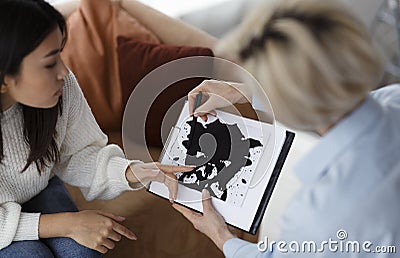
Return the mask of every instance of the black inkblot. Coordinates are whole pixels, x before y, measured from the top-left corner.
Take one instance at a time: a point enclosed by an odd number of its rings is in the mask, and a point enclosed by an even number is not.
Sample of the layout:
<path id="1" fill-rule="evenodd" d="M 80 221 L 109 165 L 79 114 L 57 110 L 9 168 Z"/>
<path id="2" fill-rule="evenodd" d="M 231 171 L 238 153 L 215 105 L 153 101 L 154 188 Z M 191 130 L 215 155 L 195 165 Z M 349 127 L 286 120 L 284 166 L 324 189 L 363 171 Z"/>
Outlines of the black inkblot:
<path id="1" fill-rule="evenodd" d="M 251 166 L 252 165 L 252 161 L 250 159 L 246 159 L 246 165 L 244 166 Z"/>
<path id="2" fill-rule="evenodd" d="M 218 197 L 211 188 L 212 183 L 219 183 L 218 192 L 222 192 L 220 199 L 225 201 L 227 197 L 227 184 L 243 167 L 252 165 L 250 158 L 250 149 L 263 146 L 260 141 L 253 139 L 246 139 L 236 124 L 230 125 L 222 123 L 218 119 L 210 124 L 203 125 L 197 121 L 197 118 L 186 122 L 191 128 L 190 133 L 187 137 L 188 140 L 183 140 L 182 145 L 187 149 L 185 165 L 194 165 L 197 167 L 191 172 L 182 174 L 177 181 L 183 182 L 185 178 L 190 178 L 194 173 L 197 179 L 195 183 L 184 184 L 188 187 L 200 191 L 203 189 L 208 189 L 212 196 Z M 230 161 L 230 165 L 226 167 L 224 162 L 220 162 L 221 160 Z M 205 165 L 204 173 L 197 169 Z M 213 174 L 213 168 L 216 168 L 217 172 L 215 176 Z M 198 152 L 205 154 L 196 157 Z M 191 138 L 193 142 L 190 142 Z"/>

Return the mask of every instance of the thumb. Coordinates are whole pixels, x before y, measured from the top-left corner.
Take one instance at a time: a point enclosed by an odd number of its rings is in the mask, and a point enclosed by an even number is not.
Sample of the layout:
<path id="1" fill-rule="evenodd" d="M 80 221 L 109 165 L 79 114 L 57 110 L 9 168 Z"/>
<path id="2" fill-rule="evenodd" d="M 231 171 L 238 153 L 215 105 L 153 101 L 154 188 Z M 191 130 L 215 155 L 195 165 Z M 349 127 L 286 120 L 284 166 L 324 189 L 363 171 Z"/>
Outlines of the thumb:
<path id="1" fill-rule="evenodd" d="M 214 210 L 214 208 L 211 201 L 211 197 L 209 191 L 207 189 L 203 189 L 202 192 L 202 197 L 203 211 L 204 213 L 213 212 Z"/>

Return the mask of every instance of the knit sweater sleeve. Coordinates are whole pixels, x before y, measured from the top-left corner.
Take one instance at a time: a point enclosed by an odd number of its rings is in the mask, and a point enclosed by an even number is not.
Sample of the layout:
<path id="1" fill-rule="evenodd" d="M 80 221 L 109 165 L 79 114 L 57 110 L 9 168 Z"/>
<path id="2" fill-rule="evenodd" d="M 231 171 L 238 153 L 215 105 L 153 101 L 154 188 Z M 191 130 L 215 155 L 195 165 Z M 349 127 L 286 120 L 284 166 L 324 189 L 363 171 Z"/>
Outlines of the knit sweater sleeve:
<path id="1" fill-rule="evenodd" d="M 38 240 L 38 226 L 40 213 L 29 213 L 21 212 L 21 207 L 19 203 L 13 202 L 5 202 L 0 207 L 0 250 L 10 245 L 13 241 L 28 240 Z"/>
<path id="2" fill-rule="evenodd" d="M 73 74 L 70 72 L 65 81 L 65 88 L 63 91 L 63 114 L 61 119 L 67 119 L 67 126 L 64 139 L 63 139 L 60 150 L 61 159 L 59 164 L 53 170 L 63 181 L 71 185 L 79 187 L 87 200 L 100 199 L 113 199 L 124 191 L 131 189 L 125 177 L 125 172 L 131 161 L 126 159 L 122 150 L 116 145 L 107 145 L 108 138 L 100 129 L 93 115 Z"/>

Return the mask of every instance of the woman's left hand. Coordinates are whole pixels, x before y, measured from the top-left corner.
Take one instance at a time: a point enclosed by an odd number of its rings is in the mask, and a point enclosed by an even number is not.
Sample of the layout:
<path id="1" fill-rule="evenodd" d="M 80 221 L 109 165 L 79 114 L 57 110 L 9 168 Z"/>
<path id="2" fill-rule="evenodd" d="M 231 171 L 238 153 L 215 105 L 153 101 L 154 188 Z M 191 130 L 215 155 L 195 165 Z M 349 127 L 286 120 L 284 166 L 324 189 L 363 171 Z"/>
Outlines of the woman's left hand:
<path id="1" fill-rule="evenodd" d="M 130 165 L 127 169 L 125 174 L 127 179 L 130 183 L 135 184 L 146 185 L 152 181 L 160 182 L 164 184 L 168 187 L 169 193 L 169 198 L 172 203 L 176 198 L 178 186 L 177 178 L 174 173 L 183 172 L 190 172 L 196 168 L 192 166 L 176 166 L 161 164 L 157 162 L 153 163 L 134 163 Z"/>
<path id="2" fill-rule="evenodd" d="M 203 190 L 202 195 L 203 215 L 192 211 L 189 209 L 184 207 L 177 204 L 172 205 L 175 209 L 185 216 L 194 226 L 197 230 L 201 232 L 211 239 L 217 246 L 221 250 L 223 250 L 223 246 L 226 241 L 232 238 L 236 238 L 231 232 L 225 222 L 223 218 L 214 208 L 212 204 L 210 195 L 208 190 Z"/>

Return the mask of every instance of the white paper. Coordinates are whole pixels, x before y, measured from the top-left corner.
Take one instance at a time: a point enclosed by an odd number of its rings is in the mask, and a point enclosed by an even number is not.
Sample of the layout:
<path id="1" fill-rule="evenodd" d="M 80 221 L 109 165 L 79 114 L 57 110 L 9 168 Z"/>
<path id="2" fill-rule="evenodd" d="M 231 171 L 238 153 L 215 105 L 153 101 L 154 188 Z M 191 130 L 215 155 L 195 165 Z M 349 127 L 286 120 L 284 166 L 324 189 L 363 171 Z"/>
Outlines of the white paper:
<path id="1" fill-rule="evenodd" d="M 286 129 L 279 127 L 220 111 L 217 111 L 217 118 L 210 116 L 208 120 L 204 125 L 210 124 L 218 119 L 222 123 L 230 125 L 236 125 L 245 137 L 250 137 L 260 142 L 263 146 L 250 149 L 250 159 L 253 165 L 243 167 L 229 182 L 226 186 L 227 191 L 227 196 L 225 201 L 214 197 L 212 201 L 217 211 L 223 216 L 227 223 L 245 230 L 249 231 L 278 157 L 286 135 Z M 183 108 L 175 128 L 171 133 L 169 141 L 166 145 L 161 162 L 165 164 L 184 165 L 186 153 L 186 149 L 181 142 L 186 140 L 191 128 L 185 123 L 191 119 L 188 112 L 187 102 Z M 176 202 L 193 209 L 202 212 L 201 195 L 201 191 L 192 189 L 179 183 Z M 168 189 L 161 183 L 153 182 L 148 190 L 168 199 Z M 190 183 L 191 178 L 186 178 L 186 182 Z M 227 164 L 231 161 L 223 161 Z M 242 178 L 246 184 L 242 183 Z"/>

